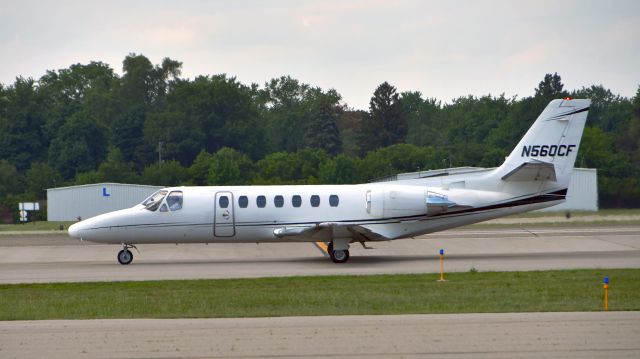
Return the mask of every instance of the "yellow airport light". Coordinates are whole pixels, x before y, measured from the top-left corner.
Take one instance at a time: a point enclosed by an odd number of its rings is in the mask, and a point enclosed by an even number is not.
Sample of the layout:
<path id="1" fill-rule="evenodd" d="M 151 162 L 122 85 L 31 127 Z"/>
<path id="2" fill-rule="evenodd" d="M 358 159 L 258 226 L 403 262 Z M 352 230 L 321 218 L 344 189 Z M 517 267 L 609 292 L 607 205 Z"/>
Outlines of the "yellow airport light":
<path id="1" fill-rule="evenodd" d="M 609 284 L 609 280 L 608 276 L 605 276 L 603 281 L 604 285 L 603 284 L 604 290 L 604 310 L 607 311 L 608 311 L 608 294 Z"/>

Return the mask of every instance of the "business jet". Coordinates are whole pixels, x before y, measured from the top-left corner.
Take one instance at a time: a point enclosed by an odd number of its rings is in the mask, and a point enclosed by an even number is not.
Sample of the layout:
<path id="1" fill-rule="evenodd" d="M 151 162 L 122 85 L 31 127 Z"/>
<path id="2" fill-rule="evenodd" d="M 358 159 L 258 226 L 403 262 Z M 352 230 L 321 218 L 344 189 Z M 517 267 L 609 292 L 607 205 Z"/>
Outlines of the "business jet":
<path id="1" fill-rule="evenodd" d="M 133 261 L 132 249 L 136 244 L 165 243 L 315 242 L 325 244 L 331 260 L 336 263 L 348 262 L 350 244 L 408 238 L 505 216 L 548 207 L 564 202 L 590 105 L 590 100 L 565 98 L 551 101 L 500 167 L 459 173 L 446 170 L 431 171 L 421 178 L 350 185 L 242 186 L 169 187 L 158 191 L 134 207 L 104 214 L 81 221 L 69 227 L 70 236 L 92 242 L 118 244 L 123 247 L 116 257 L 125 266 Z"/>

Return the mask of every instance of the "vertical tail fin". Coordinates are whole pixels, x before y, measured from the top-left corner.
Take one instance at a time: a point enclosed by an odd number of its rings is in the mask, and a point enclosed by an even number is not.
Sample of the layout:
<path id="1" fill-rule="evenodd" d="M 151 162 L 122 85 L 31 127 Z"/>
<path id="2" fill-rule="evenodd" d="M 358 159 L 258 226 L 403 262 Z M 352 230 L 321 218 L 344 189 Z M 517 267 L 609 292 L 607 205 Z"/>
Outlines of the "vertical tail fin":
<path id="1" fill-rule="evenodd" d="M 579 147 L 591 100 L 585 99 L 563 99 L 550 102 L 502 165 L 496 171 L 503 181 L 555 181 L 561 187 L 568 187 Z"/>

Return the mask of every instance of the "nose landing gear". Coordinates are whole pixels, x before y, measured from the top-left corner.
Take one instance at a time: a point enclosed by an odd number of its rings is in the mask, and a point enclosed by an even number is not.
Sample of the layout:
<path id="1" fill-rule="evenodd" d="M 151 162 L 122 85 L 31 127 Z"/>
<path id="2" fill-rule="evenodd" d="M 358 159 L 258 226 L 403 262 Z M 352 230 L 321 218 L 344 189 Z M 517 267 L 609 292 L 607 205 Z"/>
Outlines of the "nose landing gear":
<path id="1" fill-rule="evenodd" d="M 118 252 L 117 258 L 119 263 L 123 265 L 127 265 L 131 263 L 133 259 L 133 255 L 129 248 L 134 248 L 138 249 L 133 245 L 123 243 L 123 248 L 122 250 Z"/>

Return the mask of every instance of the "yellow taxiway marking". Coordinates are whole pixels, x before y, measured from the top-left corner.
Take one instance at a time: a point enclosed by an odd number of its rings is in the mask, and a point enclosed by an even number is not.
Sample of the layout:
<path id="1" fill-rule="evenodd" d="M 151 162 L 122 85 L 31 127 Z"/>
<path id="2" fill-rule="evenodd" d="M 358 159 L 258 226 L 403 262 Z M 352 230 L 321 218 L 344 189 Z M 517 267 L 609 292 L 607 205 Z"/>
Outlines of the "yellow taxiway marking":
<path id="1" fill-rule="evenodd" d="M 314 242 L 314 245 L 324 254 L 322 255 L 328 256 L 328 249 L 327 244 L 321 241 L 317 241 L 319 242 Z"/>

